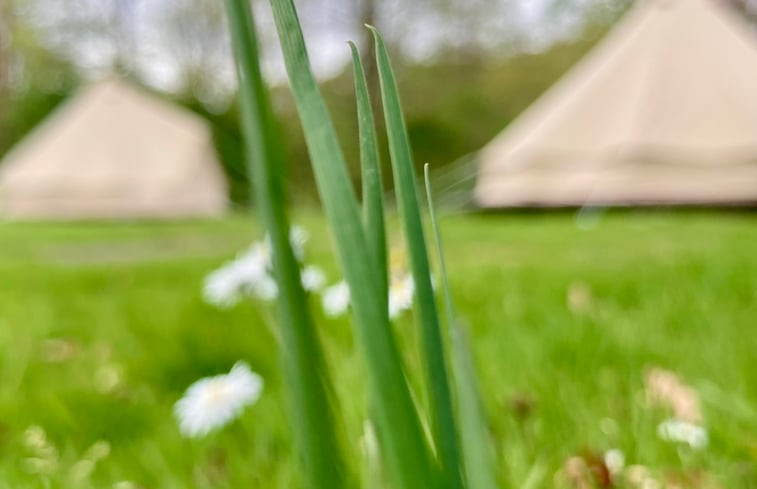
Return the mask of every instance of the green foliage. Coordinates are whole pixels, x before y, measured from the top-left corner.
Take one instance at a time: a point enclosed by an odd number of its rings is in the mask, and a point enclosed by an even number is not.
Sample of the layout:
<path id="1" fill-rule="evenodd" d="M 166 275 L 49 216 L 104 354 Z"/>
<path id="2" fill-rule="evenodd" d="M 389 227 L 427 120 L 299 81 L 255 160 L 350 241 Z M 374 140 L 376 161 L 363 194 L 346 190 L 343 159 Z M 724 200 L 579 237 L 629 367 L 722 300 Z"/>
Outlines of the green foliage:
<path id="1" fill-rule="evenodd" d="M 495 478 L 487 447 L 487 435 L 472 362 L 453 312 L 449 291 L 447 297 L 450 327 L 454 332 L 454 351 L 459 412 L 454 411 L 444 342 L 433 287 L 408 133 L 389 56 L 380 33 L 368 25 L 375 39 L 376 62 L 394 184 L 409 257 L 418 318 L 422 377 L 419 388 L 428 394 L 427 413 L 430 426 L 430 451 L 421 428 L 423 416 L 417 411 L 407 382 L 415 372 L 407 372 L 389 324 L 386 243 L 378 146 L 365 75 L 355 45 L 351 45 L 358 112 L 359 143 L 364 202 L 362 218 L 333 122 L 309 65 L 308 56 L 293 0 L 270 0 L 296 109 L 301 123 L 315 179 L 349 291 L 356 332 L 366 366 L 370 417 L 375 423 L 384 467 L 391 485 L 399 489 L 417 488 L 462 489 L 470 484 L 473 489 L 492 489 Z M 243 125 L 258 208 L 271 235 L 275 272 L 280 292 L 278 303 L 283 326 L 283 362 L 289 393 L 298 406 L 292 412 L 294 432 L 304 464 L 304 481 L 314 489 L 349 486 L 332 424 L 338 410 L 327 403 L 329 384 L 288 236 L 280 152 L 271 105 L 260 72 L 251 11 L 245 0 L 229 0 L 229 13 L 239 74 Z M 468 432 L 458 432 L 458 416 Z M 317 416 L 324 416 L 326 422 L 316 427 Z M 335 454 L 333 465 L 325 454 Z M 440 255 L 440 238 L 435 228 Z M 468 446 L 461 449 L 461 437 Z"/>
<path id="2" fill-rule="evenodd" d="M 22 10 L 21 3 L 7 0 L 0 3 L 0 37 L 4 38 L 0 46 L 0 158 L 18 142 L 37 124 L 55 108 L 72 90 L 79 78 L 74 67 L 44 47 L 41 32 L 31 26 L 25 24 L 15 10 Z"/>
<path id="3" fill-rule="evenodd" d="M 225 111 L 218 113 L 209 111 L 205 106 L 195 99 L 180 99 L 176 101 L 207 120 L 210 126 L 213 142 L 216 152 L 225 172 L 229 186 L 229 197 L 233 206 L 238 209 L 248 209 L 252 201 L 252 183 L 246 163 L 246 156 L 243 142 L 241 124 L 238 107 L 239 103 L 234 103 Z"/>
<path id="4" fill-rule="evenodd" d="M 467 489 L 497 489 L 496 474 L 488 430 L 488 426 L 481 401 L 479 387 L 472 354 L 465 329 L 458 319 L 458 315 L 455 310 L 447 273 L 447 269 L 439 226 L 436 215 L 428 163 L 424 167 L 424 178 L 430 218 L 436 247 L 443 294 L 451 344 L 451 355 L 456 395 L 463 462 L 462 466 Z"/>
<path id="5" fill-rule="evenodd" d="M 315 489 L 329 488 L 338 489 L 353 487 L 354 482 L 343 456 L 336 427 L 339 409 L 331 401 L 333 387 L 325 363 L 319 337 L 309 310 L 307 298 L 301 282 L 299 267 L 290 243 L 290 228 L 283 195 L 282 157 L 271 105 L 261 73 L 255 28 L 249 3 L 245 0 L 227 0 L 227 6 L 240 86 L 240 101 L 247 155 L 257 207 L 268 234 L 273 252 L 273 266 L 278 288 L 278 321 L 281 333 L 281 357 L 290 403 L 290 417 L 294 437 L 303 466 L 302 480 L 305 486 Z"/>
<path id="6" fill-rule="evenodd" d="M 386 48 L 378 31 L 371 29 L 375 38 L 377 65 L 379 77 L 396 193 L 408 251 L 417 300 L 418 323 L 421 332 L 425 379 L 429 390 L 431 423 L 434 442 L 446 488 L 462 488 L 456 423 L 453 412 L 445 355 L 436 303 L 432 285 L 429 261 L 420 213 L 421 209 L 417 191 L 410 146 L 396 84 Z"/>
<path id="7" fill-rule="evenodd" d="M 0 158 L 16 144 L 60 104 L 72 92 L 73 79 L 64 81 L 59 89 L 51 90 L 39 87 L 35 87 L 29 90 L 15 94 L 0 93 Z"/>
<path id="8" fill-rule="evenodd" d="M 366 237 L 373 250 L 374 257 L 379 271 L 379 287 L 383 298 L 388 296 L 387 274 L 388 270 L 386 234 L 384 218 L 383 186 L 375 124 L 367 82 L 358 50 L 354 43 L 349 42 L 353 61 L 353 74 L 355 82 L 360 148 L 361 173 L 364 221 Z"/>
<path id="9" fill-rule="evenodd" d="M 655 470 L 716 475 L 722 487 L 757 487 L 757 459 L 752 450 L 757 424 L 757 373 L 754 368 L 757 268 L 755 216 L 735 213 L 657 213 L 641 212 L 607 214 L 592 230 L 577 230 L 571 213 L 444 217 L 439 223 L 444 239 L 451 293 L 461 319 L 469 328 L 494 447 L 496 475 L 502 487 L 553 488 L 553 476 L 567 457 L 583 450 L 622 449 L 628 464 L 642 464 Z M 246 216 L 224 220 L 126 223 L 6 223 L 0 226 L 0 474 L 6 487 L 66 489 L 114 488 L 116 481 L 133 481 L 137 487 L 179 489 L 294 488 L 297 472 L 275 342 L 265 325 L 259 306 L 246 302 L 224 312 L 203 303 L 200 290 L 203 276 L 263 234 Z M 242 358 L 267 381 L 262 399 L 233 424 L 203 441 L 183 439 L 171 417 L 171 407 L 188 385 L 199 377 L 224 372 Z M 644 407 L 643 370 L 652 364 L 674 369 L 700 393 L 711 444 L 699 452 L 660 441 L 655 426 L 668 415 Z M 348 322 L 329 320 L 321 331 L 344 416 L 350 451 L 357 454 L 363 424 L 365 368 L 356 358 Z M 27 470 L 24 431 L 33 424 L 43 427 L 60 454 L 60 470 L 46 478 Z M 308 260 L 323 265 L 332 280 L 339 276 L 323 216 L 299 213 L 292 218 L 311 232 Z M 111 442 L 111 455 L 98 464 L 88 483 L 71 484 L 67 470 L 99 439 Z M 568 295 L 578 282 L 590 291 L 582 310 L 568 306 Z M 413 328 L 409 317 L 395 325 L 400 332 Z M 390 237 L 397 238 L 397 222 L 389 220 Z M 117 371 L 115 385 L 102 382 Z"/>
<path id="10" fill-rule="evenodd" d="M 383 271 L 379 270 L 375 250 L 369 246 L 356 199 L 332 122 L 309 65 L 304 41 L 292 0 L 271 0 L 272 7 L 291 87 L 305 136 L 319 192 L 335 243 L 342 271 L 350 290 L 350 299 L 355 321 L 356 334 L 367 366 L 369 398 L 382 450 L 382 459 L 387 466 L 390 479 L 397 488 L 434 487 L 434 481 L 428 451 L 411 397 L 395 340 L 389 328 L 387 302 L 381 289 Z"/>
<path id="11" fill-rule="evenodd" d="M 448 63 L 441 59 L 422 64 L 415 64 L 394 55 L 393 62 L 398 88 L 403 97 L 403 107 L 409 136 L 413 144 L 416 174 L 421 175 L 423 162 L 432 162 L 435 168 L 441 168 L 463 156 L 479 149 L 488 142 L 554 82 L 592 46 L 598 37 L 594 34 L 583 40 L 572 43 L 557 45 L 542 53 L 519 55 L 504 59 L 473 59 L 465 63 Z M 356 163 L 359 159 L 358 131 L 354 124 L 354 100 L 351 77 L 346 73 L 322 84 L 321 89 L 328 104 L 348 163 L 355 183 L 359 180 L 360 173 Z M 291 145 L 290 158 L 299 165 L 293 168 L 294 174 L 305 160 L 306 154 L 299 130 L 292 122 L 296 115 L 285 88 L 277 88 L 279 114 Z M 378 125 L 378 141 L 386 141 L 386 132 L 383 125 Z M 388 154 L 382 154 L 382 168 L 389 168 Z"/>

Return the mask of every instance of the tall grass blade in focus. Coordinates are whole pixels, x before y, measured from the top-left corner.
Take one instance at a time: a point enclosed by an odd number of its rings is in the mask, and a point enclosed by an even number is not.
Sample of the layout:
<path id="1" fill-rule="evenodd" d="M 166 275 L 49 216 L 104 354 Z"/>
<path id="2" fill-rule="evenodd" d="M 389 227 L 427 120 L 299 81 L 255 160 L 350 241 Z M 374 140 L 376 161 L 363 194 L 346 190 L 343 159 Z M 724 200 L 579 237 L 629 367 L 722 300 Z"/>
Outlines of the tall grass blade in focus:
<path id="1" fill-rule="evenodd" d="M 370 400 L 381 448 L 382 460 L 387 469 L 390 482 L 395 489 L 415 489 L 436 487 L 430 454 L 410 392 L 395 340 L 389 327 L 387 299 L 382 291 L 381 271 L 370 250 L 357 201 L 347 173 L 343 155 L 338 143 L 334 127 L 311 70 L 298 17 L 292 0 L 270 0 L 295 101 L 303 128 L 319 192 L 335 243 L 340 264 L 350 291 L 357 340 L 361 347 L 367 367 Z"/>
<path id="2" fill-rule="evenodd" d="M 417 299 L 418 320 L 420 324 L 425 376 L 429 388 L 432 431 L 446 486 L 452 488 L 462 488 L 461 467 L 459 458 L 458 435 L 453 410 L 442 338 L 437 308 L 431 279 L 429 263 L 422 224 L 420 207 L 407 131 L 391 64 L 381 36 L 376 29 L 371 27 L 375 40 L 377 64 L 396 192 L 406 239 Z"/>
<path id="3" fill-rule="evenodd" d="M 457 412 L 461 436 L 462 454 L 464 462 L 464 481 L 467 489 L 497 489 L 493 454 L 480 394 L 472 353 L 467 338 L 466 332 L 458 320 L 454 306 L 448 281 L 442 241 L 436 214 L 429 172 L 429 164 L 424 164 L 424 179 L 432 230 L 435 240 L 438 257 L 441 287 L 444 298 L 446 315 L 451 338 L 451 353 L 453 380 L 457 402 Z"/>
<path id="4" fill-rule="evenodd" d="M 382 180 L 375 123 L 365 74 L 358 50 L 354 43 L 349 42 L 352 55 L 354 80 L 356 92 L 360 147 L 363 206 L 366 234 L 367 239 L 372 249 L 379 268 L 380 288 L 384 297 L 387 292 L 387 265 L 386 234 L 384 220 Z"/>
<path id="5" fill-rule="evenodd" d="M 299 267 L 289 240 L 289 223 L 284 207 L 282 160 L 271 104 L 260 71 L 257 43 L 253 17 L 247 0 L 227 0 L 227 8 L 239 76 L 241 111 L 248 163 L 250 167 L 256 202 L 260 216 L 270 236 L 273 255 L 274 273 L 279 290 L 278 309 L 281 332 L 281 357 L 289 401 L 293 433 L 303 466 L 303 481 L 306 486 L 315 489 L 331 488 L 338 489 L 355 487 L 340 444 L 336 406 L 332 402 L 333 387 L 325 364 L 319 338 L 309 311 L 307 299 L 301 283 Z"/>

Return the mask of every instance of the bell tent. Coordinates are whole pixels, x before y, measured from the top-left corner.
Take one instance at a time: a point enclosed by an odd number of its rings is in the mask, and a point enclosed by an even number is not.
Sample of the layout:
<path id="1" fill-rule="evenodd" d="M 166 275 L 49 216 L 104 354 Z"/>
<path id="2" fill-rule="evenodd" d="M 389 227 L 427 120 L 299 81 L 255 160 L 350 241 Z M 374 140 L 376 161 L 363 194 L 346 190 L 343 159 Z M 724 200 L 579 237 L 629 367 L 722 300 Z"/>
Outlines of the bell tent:
<path id="1" fill-rule="evenodd" d="M 227 208 L 227 183 L 213 146 L 209 126 L 199 117 L 113 77 L 88 85 L 57 109 L 0 162 L 0 216 L 10 218 L 156 218 L 221 215 Z"/>
<path id="2" fill-rule="evenodd" d="M 591 52 L 478 154 L 479 165 L 474 197 L 479 205 L 486 208 L 529 206 L 697 204 L 737 205 L 757 203 L 757 35 L 719 0 L 638 0 L 614 29 Z"/>

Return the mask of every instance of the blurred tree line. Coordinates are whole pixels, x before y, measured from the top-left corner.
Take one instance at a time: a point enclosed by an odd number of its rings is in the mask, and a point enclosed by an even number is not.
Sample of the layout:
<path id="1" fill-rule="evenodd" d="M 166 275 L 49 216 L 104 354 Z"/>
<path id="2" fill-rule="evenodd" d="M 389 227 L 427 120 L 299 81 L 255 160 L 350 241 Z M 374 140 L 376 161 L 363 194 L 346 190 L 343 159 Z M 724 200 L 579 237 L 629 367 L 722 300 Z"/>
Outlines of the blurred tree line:
<path id="1" fill-rule="evenodd" d="M 316 73 L 324 77 L 323 88 L 354 177 L 358 181 L 358 154 L 354 95 L 344 39 L 356 39 L 368 60 L 371 45 L 363 22 L 381 28 L 397 61 L 397 73 L 418 168 L 427 161 L 436 167 L 445 166 L 483 146 L 573 64 L 577 61 L 628 7 L 628 0 L 327 0 L 299 0 L 301 14 Z M 2 0 L 0 7 L 0 158 L 84 80 L 115 72 L 172 99 L 207 118 L 212 128 L 218 152 L 229 176 L 232 200 L 241 205 L 250 199 L 235 100 L 235 80 L 222 2 L 217 0 Z M 274 98 L 290 166 L 287 172 L 293 195 L 306 202 L 314 198 L 306 149 L 289 92 L 285 84 L 272 21 L 263 0 L 254 0 L 264 51 L 264 69 L 273 83 Z M 730 0 L 748 16 L 757 17 L 757 0 Z"/>

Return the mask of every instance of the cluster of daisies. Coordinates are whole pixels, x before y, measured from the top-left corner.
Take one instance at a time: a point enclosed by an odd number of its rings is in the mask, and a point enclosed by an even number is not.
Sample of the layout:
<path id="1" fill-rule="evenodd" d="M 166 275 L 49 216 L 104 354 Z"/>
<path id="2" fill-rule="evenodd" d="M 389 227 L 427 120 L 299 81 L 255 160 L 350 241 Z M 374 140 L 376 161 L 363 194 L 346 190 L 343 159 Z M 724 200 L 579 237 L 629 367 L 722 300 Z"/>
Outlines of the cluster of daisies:
<path id="1" fill-rule="evenodd" d="M 208 275 L 204 281 L 203 294 L 205 302 L 220 308 L 230 308 L 247 298 L 269 302 L 277 299 L 278 289 L 272 273 L 272 255 L 270 237 L 266 236 L 263 240 L 254 243 L 236 257 Z M 320 293 L 322 306 L 325 314 L 330 317 L 342 316 L 348 310 L 350 302 L 350 292 L 347 283 L 342 280 L 326 288 L 326 277 L 322 269 L 315 265 L 305 263 L 305 249 L 308 239 L 308 234 L 303 228 L 294 226 L 290 234 L 290 242 L 295 255 L 301 265 L 301 277 L 303 288 L 310 293 Z M 414 292 L 414 283 L 411 276 L 400 263 L 401 260 L 393 260 L 389 289 L 389 317 L 394 319 L 412 307 Z"/>
<path id="2" fill-rule="evenodd" d="M 390 319 L 395 319 L 412 307 L 415 290 L 414 282 L 411 274 L 407 270 L 403 253 L 393 249 L 391 254 L 388 299 L 388 314 Z M 350 291 L 346 282 L 343 280 L 323 290 L 321 301 L 325 314 L 330 317 L 336 317 L 345 313 L 349 306 L 350 300 Z"/>
<path id="3" fill-rule="evenodd" d="M 220 308 L 231 308 L 247 297 L 267 301 L 274 301 L 278 295 L 278 289 L 272 274 L 272 250 L 270 236 L 266 235 L 262 241 L 254 242 L 234 259 L 209 274 L 205 279 L 203 286 L 203 297 L 206 302 Z M 320 268 L 311 265 L 303 267 L 301 272 L 303 287 L 309 291 L 319 291 L 325 283 L 325 276 Z M 304 229 L 297 227 L 292 227 L 290 234 L 290 242 L 295 255 L 300 263 L 304 262 L 305 251 L 308 235 Z"/>
<path id="4" fill-rule="evenodd" d="M 174 409 L 182 435 L 189 437 L 202 437 L 234 420 L 245 408 L 259 400 L 263 386 L 263 379 L 242 362 L 238 362 L 229 373 L 201 379 L 192 384 L 181 399 L 175 404 Z M 272 249 L 270 237 L 266 236 L 263 240 L 255 242 L 233 259 L 212 272 L 205 278 L 203 286 L 203 298 L 207 303 L 220 308 L 228 309 L 247 299 L 269 302 L 277 298 L 278 290 L 272 269 Z M 326 275 L 318 266 L 305 263 L 308 234 L 304 229 L 294 226 L 290 233 L 290 242 L 294 253 L 301 266 L 301 277 L 303 288 L 310 293 L 320 293 L 320 300 L 325 316 L 337 317 L 346 313 L 350 304 L 350 290 L 344 279 L 326 288 Z M 392 253 L 388 306 L 390 319 L 394 319 L 412 307 L 415 289 L 412 277 L 407 273 L 402 254 Z"/>

